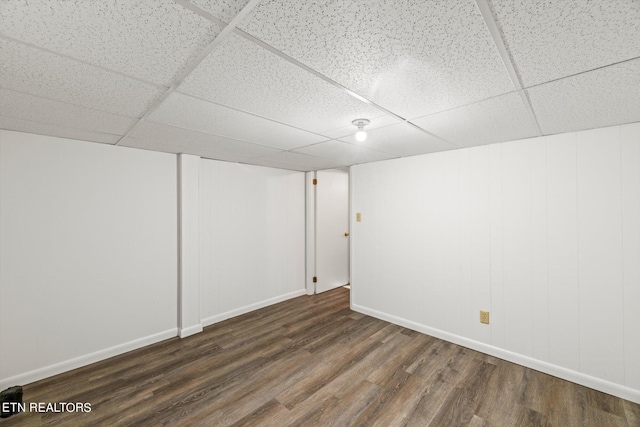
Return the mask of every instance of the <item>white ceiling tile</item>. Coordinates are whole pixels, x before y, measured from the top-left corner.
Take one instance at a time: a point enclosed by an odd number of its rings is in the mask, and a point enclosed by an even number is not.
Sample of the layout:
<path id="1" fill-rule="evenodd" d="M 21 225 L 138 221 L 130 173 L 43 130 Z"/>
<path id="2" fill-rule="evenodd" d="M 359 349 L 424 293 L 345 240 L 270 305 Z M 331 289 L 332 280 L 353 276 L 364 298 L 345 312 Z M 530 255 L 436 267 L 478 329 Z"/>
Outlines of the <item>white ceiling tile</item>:
<path id="1" fill-rule="evenodd" d="M 521 76 L 523 84 L 526 87 L 640 56 L 640 3 L 636 0 L 596 1 L 588 0 L 554 1 L 531 1 L 491 0 L 493 10 L 509 51 Z"/>
<path id="2" fill-rule="evenodd" d="M 0 64 L 0 86 L 22 92 L 94 109 L 132 117 L 141 116 L 150 105 L 165 89 L 161 87 L 143 83 L 133 79 L 63 57 L 0 38 L 0 48 L 3 58 Z"/>
<path id="3" fill-rule="evenodd" d="M 384 115 L 372 118 L 366 117 L 357 117 L 360 118 L 367 118 L 371 121 L 366 127 L 367 131 L 402 122 L 401 120 L 389 114 Z M 358 130 L 351 122 L 346 126 L 342 126 L 342 127 L 323 132 L 321 133 L 324 135 L 331 138 L 337 138 L 346 137 L 350 135 L 354 135 Z"/>
<path id="4" fill-rule="evenodd" d="M 385 153 L 360 146 L 335 140 L 324 142 L 294 150 L 293 152 L 327 158 L 339 161 L 349 165 L 378 161 L 398 157 L 391 154 Z"/>
<path id="5" fill-rule="evenodd" d="M 11 130 L 36 134 L 53 136 L 79 140 L 111 144 L 115 144 L 121 137 L 120 135 L 115 135 L 78 129 L 26 120 L 12 117 L 0 116 L 0 129 Z"/>
<path id="6" fill-rule="evenodd" d="M 0 115 L 79 129 L 90 130 L 113 134 L 124 135 L 137 119 L 81 107 L 71 104 L 46 99 L 32 95 L 0 88 Z"/>
<path id="7" fill-rule="evenodd" d="M 514 92 L 463 107 L 412 120 L 415 124 L 460 146 L 473 146 L 519 139 L 536 136 L 537 132 L 518 93 Z"/>
<path id="8" fill-rule="evenodd" d="M 229 23 L 249 2 L 249 0 L 188 0 L 193 4 L 209 13 L 215 17 L 227 23 Z"/>
<path id="9" fill-rule="evenodd" d="M 170 0 L 100 1 L 5 0 L 0 3 L 0 14 L 2 18 L 2 33 L 13 38 L 97 65 L 158 84 L 169 85 L 184 67 L 220 32 L 218 26 Z"/>
<path id="10" fill-rule="evenodd" d="M 248 158 L 244 156 L 235 154 L 228 152 L 220 151 L 214 147 L 209 147 L 205 145 L 196 144 L 186 147 L 182 145 L 170 143 L 146 140 L 130 137 L 126 137 L 122 139 L 118 145 L 133 148 L 176 154 L 190 154 L 209 159 L 225 161 L 246 163 Z"/>
<path id="11" fill-rule="evenodd" d="M 534 110 L 544 134 L 553 134 L 640 121 L 640 59 L 577 75 L 538 86 L 527 90 Z"/>
<path id="12" fill-rule="evenodd" d="M 338 168 L 347 166 L 347 163 L 340 162 L 335 160 L 329 159 L 297 153 L 289 152 L 282 152 L 270 155 L 249 160 L 249 163 L 262 166 L 303 171 L 308 171 L 325 169 Z"/>
<path id="13" fill-rule="evenodd" d="M 296 66 L 263 48 L 237 35 L 231 35 L 220 45 L 216 47 L 179 87 L 179 91 L 304 129 L 319 133 L 348 125 L 355 119 L 364 117 L 369 119 L 382 115 L 383 112 L 353 97 L 343 90 Z"/>
<path id="14" fill-rule="evenodd" d="M 195 130 L 234 139 L 282 149 L 291 149 L 326 140 L 325 137 L 246 113 L 181 94 L 173 93 L 149 116 L 150 120 L 162 123 Z"/>
<path id="15" fill-rule="evenodd" d="M 277 153 L 281 150 L 269 147 L 248 143 L 186 129 L 151 122 L 143 121 L 119 144 L 140 148 L 153 149 L 167 152 L 193 154 L 208 158 L 231 161 L 244 161 L 251 158 Z"/>
<path id="16" fill-rule="evenodd" d="M 354 144 L 365 146 L 365 147 L 399 156 L 409 156 L 453 149 L 457 147 L 430 135 L 406 123 L 400 123 L 373 130 L 367 130 L 367 139 L 363 142 L 357 142 L 354 135 L 342 138 L 341 140 Z"/>
<path id="17" fill-rule="evenodd" d="M 372 2 L 367 0 L 350 1 L 316 0 L 289 1 L 285 0 L 265 0 L 259 4 L 240 25 L 243 30 L 290 56 L 382 106 L 406 118 L 415 117 L 465 104 L 510 91 L 514 89 L 490 34 L 478 9 L 472 1 L 417 1 L 401 0 Z"/>

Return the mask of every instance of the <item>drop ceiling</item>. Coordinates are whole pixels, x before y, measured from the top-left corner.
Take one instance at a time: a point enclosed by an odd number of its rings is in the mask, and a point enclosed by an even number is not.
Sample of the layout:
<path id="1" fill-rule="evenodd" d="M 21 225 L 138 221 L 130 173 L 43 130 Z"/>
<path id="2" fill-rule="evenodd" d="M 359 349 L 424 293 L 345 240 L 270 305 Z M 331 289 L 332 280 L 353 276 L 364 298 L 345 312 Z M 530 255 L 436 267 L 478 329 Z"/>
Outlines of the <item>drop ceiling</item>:
<path id="1" fill-rule="evenodd" d="M 353 0 L 135 0 L 1 0 L 0 5 L 0 128 L 163 152 L 195 154 L 206 158 L 304 171 L 324 169 L 485 144 L 640 121 L 640 0 L 440 0 Z M 368 140 L 357 143 L 352 119 L 369 118 Z"/>

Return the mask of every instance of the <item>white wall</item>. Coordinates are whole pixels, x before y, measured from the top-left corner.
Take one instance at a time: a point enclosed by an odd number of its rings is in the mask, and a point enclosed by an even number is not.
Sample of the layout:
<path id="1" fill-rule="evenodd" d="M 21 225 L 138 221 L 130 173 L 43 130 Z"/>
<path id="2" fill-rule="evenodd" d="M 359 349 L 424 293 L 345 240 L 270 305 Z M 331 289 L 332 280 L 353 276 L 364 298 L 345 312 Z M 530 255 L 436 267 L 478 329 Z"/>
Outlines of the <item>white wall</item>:
<path id="1" fill-rule="evenodd" d="M 362 165 L 352 167 L 352 308 L 410 327 L 638 402 L 640 400 L 640 123 L 537 138 Z M 479 310 L 490 310 L 491 325 L 479 324 Z M 354 222 L 355 212 L 362 212 L 362 223 Z"/>
<path id="2" fill-rule="evenodd" d="M 0 130 L 0 389 L 10 385 L 23 384 L 176 335 L 177 303 L 177 226 L 176 157 L 172 155 Z"/>
<path id="3" fill-rule="evenodd" d="M 200 307 L 202 322 L 205 326 L 279 301 L 305 294 L 305 173 L 202 159 L 200 167 Z"/>

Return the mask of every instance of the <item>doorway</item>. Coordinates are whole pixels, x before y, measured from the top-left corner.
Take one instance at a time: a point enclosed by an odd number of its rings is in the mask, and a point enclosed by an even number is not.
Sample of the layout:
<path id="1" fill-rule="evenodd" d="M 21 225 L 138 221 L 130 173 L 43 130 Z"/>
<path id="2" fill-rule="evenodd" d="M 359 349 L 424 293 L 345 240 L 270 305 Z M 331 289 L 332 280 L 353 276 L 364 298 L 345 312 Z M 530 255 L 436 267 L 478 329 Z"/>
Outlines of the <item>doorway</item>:
<path id="1" fill-rule="evenodd" d="M 324 170 L 308 173 L 307 198 L 307 275 L 311 280 L 307 287 L 308 294 L 325 292 L 349 284 L 350 280 L 349 275 L 350 268 L 349 251 L 350 244 L 349 217 L 349 170 L 345 168 Z"/>

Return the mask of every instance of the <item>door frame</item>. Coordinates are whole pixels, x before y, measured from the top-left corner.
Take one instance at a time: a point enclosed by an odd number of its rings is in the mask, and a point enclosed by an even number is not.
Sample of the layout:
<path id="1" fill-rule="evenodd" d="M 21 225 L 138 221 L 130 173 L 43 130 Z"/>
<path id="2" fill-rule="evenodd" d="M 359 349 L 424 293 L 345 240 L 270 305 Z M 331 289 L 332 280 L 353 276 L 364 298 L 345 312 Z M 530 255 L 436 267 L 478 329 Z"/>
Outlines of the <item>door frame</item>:
<path id="1" fill-rule="evenodd" d="M 305 276 L 305 288 L 307 296 L 316 294 L 316 284 L 312 280 L 316 274 L 316 210 L 317 206 L 316 201 L 316 188 L 312 181 L 317 178 L 317 171 L 305 172 Z M 348 248 L 347 252 L 348 260 L 348 267 L 349 283 L 353 293 L 352 281 L 352 235 L 353 225 L 351 220 L 352 204 L 352 172 L 350 167 L 334 169 L 345 169 L 348 175 L 348 219 L 347 224 L 349 235 Z"/>
<path id="2" fill-rule="evenodd" d="M 311 172 L 305 172 L 305 213 L 306 217 L 305 224 L 306 241 L 305 262 L 305 287 L 307 295 L 311 295 L 315 294 L 315 284 L 313 280 L 315 273 L 315 190 L 313 182 L 317 175 L 315 170 Z"/>

